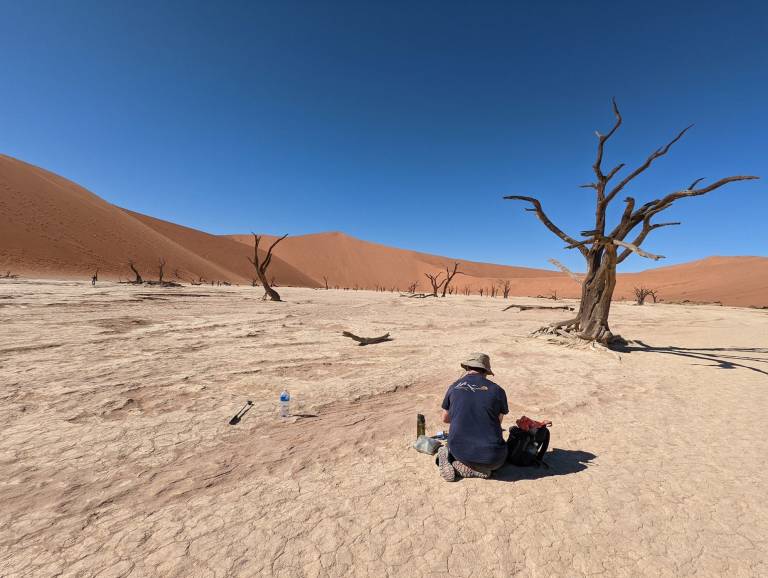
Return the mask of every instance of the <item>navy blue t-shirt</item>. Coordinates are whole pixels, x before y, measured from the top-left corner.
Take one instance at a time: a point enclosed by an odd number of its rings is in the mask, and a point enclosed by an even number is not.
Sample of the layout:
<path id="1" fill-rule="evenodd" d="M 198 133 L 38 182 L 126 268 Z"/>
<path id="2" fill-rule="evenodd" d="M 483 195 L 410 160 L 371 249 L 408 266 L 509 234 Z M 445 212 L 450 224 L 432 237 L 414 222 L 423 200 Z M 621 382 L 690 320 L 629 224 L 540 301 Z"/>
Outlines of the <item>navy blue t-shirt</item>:
<path id="1" fill-rule="evenodd" d="M 452 455 L 459 460 L 481 464 L 494 464 L 504 459 L 506 444 L 503 438 L 499 415 L 509 413 L 506 392 L 498 385 L 480 374 L 470 373 L 458 380 L 448 388 L 441 407 L 448 412 L 450 417 L 450 426 L 448 444 Z"/>

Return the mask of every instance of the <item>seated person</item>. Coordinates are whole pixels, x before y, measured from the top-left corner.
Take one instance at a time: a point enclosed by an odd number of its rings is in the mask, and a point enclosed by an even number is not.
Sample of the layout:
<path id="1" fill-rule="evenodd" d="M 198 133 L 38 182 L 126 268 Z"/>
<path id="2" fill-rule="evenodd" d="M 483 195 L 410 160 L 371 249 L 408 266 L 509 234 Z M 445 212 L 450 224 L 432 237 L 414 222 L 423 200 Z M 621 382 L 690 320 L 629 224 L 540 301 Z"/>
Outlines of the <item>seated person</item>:
<path id="1" fill-rule="evenodd" d="M 504 415 L 509 412 L 505 390 L 485 376 L 493 376 L 488 355 L 476 352 L 460 366 L 468 372 L 449 387 L 442 404 L 442 421 L 450 424 L 448 446 L 439 448 L 437 461 L 441 477 L 447 481 L 454 481 L 457 473 L 463 477 L 489 478 L 492 472 L 505 464 L 507 456 L 507 445 L 502 435 L 501 423 Z"/>

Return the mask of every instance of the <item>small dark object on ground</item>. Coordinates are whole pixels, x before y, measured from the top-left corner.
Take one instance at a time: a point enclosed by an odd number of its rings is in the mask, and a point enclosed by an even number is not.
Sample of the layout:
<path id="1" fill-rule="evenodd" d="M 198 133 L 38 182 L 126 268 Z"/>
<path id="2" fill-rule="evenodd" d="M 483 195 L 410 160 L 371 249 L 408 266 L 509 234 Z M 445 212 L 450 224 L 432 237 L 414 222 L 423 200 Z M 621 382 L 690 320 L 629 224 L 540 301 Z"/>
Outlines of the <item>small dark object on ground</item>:
<path id="1" fill-rule="evenodd" d="M 360 337 L 351 333 L 347 331 L 343 331 L 342 334 L 343 336 L 348 337 L 358 342 L 360 346 L 362 346 L 384 342 L 392 340 L 389 333 L 379 337 Z"/>
<path id="2" fill-rule="evenodd" d="M 425 435 L 425 429 L 426 431 L 425 422 L 425 416 L 422 414 L 417 414 L 417 438 Z"/>
<path id="3" fill-rule="evenodd" d="M 248 400 L 242 409 L 234 416 L 229 420 L 229 425 L 237 425 L 241 420 L 244 415 L 250 410 L 253 405 L 252 401 Z"/>

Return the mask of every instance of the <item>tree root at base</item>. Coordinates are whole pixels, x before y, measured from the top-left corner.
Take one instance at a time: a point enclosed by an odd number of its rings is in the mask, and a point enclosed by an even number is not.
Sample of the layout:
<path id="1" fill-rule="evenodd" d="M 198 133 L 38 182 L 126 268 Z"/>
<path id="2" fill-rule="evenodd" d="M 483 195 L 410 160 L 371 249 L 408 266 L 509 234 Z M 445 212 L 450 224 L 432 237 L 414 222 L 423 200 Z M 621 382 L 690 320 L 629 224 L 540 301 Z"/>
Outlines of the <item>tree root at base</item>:
<path id="1" fill-rule="evenodd" d="M 628 342 L 619 335 L 615 335 L 606 328 L 601 328 L 596 335 L 587 335 L 580 331 L 578 319 L 570 319 L 542 327 L 533 332 L 530 336 L 554 336 L 568 340 L 572 340 L 577 343 L 591 343 L 609 349 L 613 347 L 619 347 L 626 346 Z"/>

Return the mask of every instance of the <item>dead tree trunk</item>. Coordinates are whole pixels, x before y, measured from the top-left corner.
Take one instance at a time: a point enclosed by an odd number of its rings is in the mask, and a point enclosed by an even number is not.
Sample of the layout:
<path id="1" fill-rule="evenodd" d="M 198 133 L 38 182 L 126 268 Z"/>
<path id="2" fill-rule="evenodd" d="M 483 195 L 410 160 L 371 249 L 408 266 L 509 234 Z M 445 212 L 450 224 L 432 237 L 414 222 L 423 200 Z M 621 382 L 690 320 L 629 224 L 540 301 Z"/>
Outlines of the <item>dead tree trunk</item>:
<path id="1" fill-rule="evenodd" d="M 442 297 L 445 297 L 448 290 L 449 286 L 453 279 L 457 274 L 464 274 L 458 270 L 459 263 L 455 261 L 453 271 L 450 271 L 446 266 L 446 278 L 443 284 Z"/>
<path id="2" fill-rule="evenodd" d="M 566 243 L 566 248 L 579 250 L 587 262 L 587 272 L 582 282 L 582 291 L 579 311 L 576 317 L 544 328 L 539 332 L 546 333 L 570 334 L 580 338 L 608 345 L 624 341 L 612 333 L 608 323 L 611 301 L 615 287 L 617 266 L 633 253 L 656 261 L 664 257 L 643 251 L 640 246 L 651 231 L 668 226 L 681 224 L 677 222 L 651 223 L 653 217 L 671 206 L 679 199 L 703 195 L 732 182 L 757 179 L 757 176 L 732 176 L 723 178 L 709 185 L 698 187 L 703 179 L 694 180 L 687 188 L 673 192 L 635 208 L 635 200 L 632 196 L 625 199 L 626 206 L 618 223 L 613 229 L 607 229 L 606 217 L 609 204 L 629 183 L 651 166 L 655 160 L 667 154 L 670 149 L 691 127 L 687 127 L 675 136 L 672 140 L 649 155 L 645 161 L 614 186 L 609 187 L 608 183 L 624 166 L 623 162 L 609 170 L 607 174 L 603 173 L 602 163 L 605 144 L 621 125 L 622 118 L 614 99 L 612 104 L 616 121 L 610 131 L 605 135 L 598 133 L 597 159 L 592 167 L 596 177 L 595 182 L 581 186 L 594 189 L 596 193 L 596 215 L 594 229 L 580 232 L 584 240 L 578 241 L 555 225 L 545 213 L 539 200 L 533 197 L 512 195 L 503 198 L 524 201 L 532 205 L 527 210 L 535 213 L 538 219 L 553 233 Z M 631 242 L 625 240 L 641 226 Z"/>
<path id="3" fill-rule="evenodd" d="M 503 298 L 507 299 L 509 295 L 511 287 L 511 284 L 509 280 L 505 280 L 502 286 L 502 290 Z"/>
<path id="4" fill-rule="evenodd" d="M 327 277 L 325 276 L 323 276 L 324 283 L 325 287 L 325 290 L 327 290 L 329 289 Z"/>
<path id="5" fill-rule="evenodd" d="M 442 274 L 442 271 L 436 275 L 428 274 L 430 273 L 425 273 L 425 277 L 426 276 L 430 282 L 432 289 L 431 296 L 436 297 L 438 296 L 438 292 L 444 284 L 446 280 L 439 281 Z"/>
<path id="6" fill-rule="evenodd" d="M 267 271 L 272 259 L 272 254 L 276 245 L 288 236 L 287 234 L 275 240 L 269 248 L 263 262 L 259 259 L 258 248 L 262 237 L 253 233 L 254 241 L 254 256 L 248 259 L 254 267 L 265 292 L 262 300 L 270 299 L 273 301 L 281 301 L 280 295 L 272 287 L 270 283 L 267 279 Z"/>
<path id="7" fill-rule="evenodd" d="M 135 279 L 134 283 L 137 284 L 142 284 L 143 282 L 142 278 L 138 270 L 137 270 L 133 261 L 129 261 L 128 265 L 134 274 L 135 275 Z"/>
<path id="8" fill-rule="evenodd" d="M 158 273 L 159 283 L 162 284 L 163 282 L 164 272 L 164 268 L 167 263 L 165 259 L 161 257 L 158 261 Z"/>

